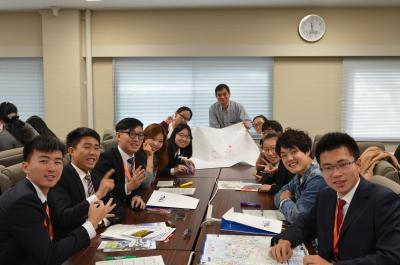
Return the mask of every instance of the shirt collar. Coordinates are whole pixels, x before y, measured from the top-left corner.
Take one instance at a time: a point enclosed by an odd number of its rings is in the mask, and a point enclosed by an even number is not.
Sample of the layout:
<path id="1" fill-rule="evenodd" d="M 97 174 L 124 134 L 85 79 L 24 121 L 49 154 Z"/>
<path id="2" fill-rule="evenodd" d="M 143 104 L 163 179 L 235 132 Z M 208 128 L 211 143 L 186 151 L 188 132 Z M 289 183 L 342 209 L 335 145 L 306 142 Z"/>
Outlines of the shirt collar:
<path id="1" fill-rule="evenodd" d="M 356 190 L 359 185 L 360 181 L 360 180 L 359 178 L 357 182 L 354 186 L 346 195 L 341 198 L 342 199 L 346 201 L 347 205 L 350 205 L 350 203 L 354 195 Z M 337 197 L 340 198 L 338 194 L 337 193 Z"/>
<path id="2" fill-rule="evenodd" d="M 126 161 L 132 157 L 130 156 L 121 149 L 119 145 L 118 144 L 118 149 L 120 153 L 123 160 L 124 161 Z M 133 154 L 132 158 L 136 157 L 134 155 Z"/>
<path id="3" fill-rule="evenodd" d="M 29 177 L 30 176 L 25 177 L 29 180 L 35 189 L 38 197 L 42 203 L 45 203 L 47 200 L 47 195 L 44 194 L 41 190 Z"/>
<path id="4" fill-rule="evenodd" d="M 231 105 L 231 101 L 229 100 L 227 109 L 225 110 L 228 111 L 229 111 Z M 219 109 L 220 111 L 224 111 L 221 104 L 218 102 Z"/>
<path id="5" fill-rule="evenodd" d="M 89 174 L 90 176 L 90 172 L 85 172 L 78 167 L 74 164 L 71 161 L 71 164 L 77 172 L 82 182 L 86 176 L 87 175 Z"/>

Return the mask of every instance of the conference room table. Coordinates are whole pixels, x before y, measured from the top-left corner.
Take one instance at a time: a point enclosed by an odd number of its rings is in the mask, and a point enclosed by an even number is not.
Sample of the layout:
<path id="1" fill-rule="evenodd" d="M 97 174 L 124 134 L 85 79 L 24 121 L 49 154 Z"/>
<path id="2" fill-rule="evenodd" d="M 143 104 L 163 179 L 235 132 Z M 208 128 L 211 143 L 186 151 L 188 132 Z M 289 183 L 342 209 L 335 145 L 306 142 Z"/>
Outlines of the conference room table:
<path id="1" fill-rule="evenodd" d="M 219 226 L 219 222 L 212 223 L 208 225 L 202 224 L 205 219 L 210 198 L 213 206 L 212 217 L 220 219 L 224 213 L 233 207 L 235 211 L 240 211 L 243 209 L 256 209 L 249 207 L 240 207 L 242 201 L 257 203 L 261 205 L 260 210 L 265 209 L 274 209 L 273 200 L 273 196 L 268 193 L 264 193 L 244 191 L 226 190 L 217 189 L 216 180 L 231 180 L 238 181 L 255 182 L 255 178 L 251 176 L 255 171 L 254 167 L 242 165 L 237 165 L 230 168 L 221 168 L 197 170 L 195 176 L 182 176 L 167 178 L 159 178 L 158 180 L 178 180 L 178 185 L 190 181 L 194 181 L 191 187 L 196 188 L 193 198 L 199 198 L 199 204 L 195 210 L 175 209 L 171 209 L 171 213 L 162 213 L 134 210 L 127 208 L 127 214 L 122 223 L 125 224 L 135 224 L 155 222 L 165 222 L 169 221 L 176 226 L 176 230 L 171 238 L 168 242 L 156 242 L 156 250 L 140 250 L 125 252 L 103 252 L 97 249 L 101 241 L 99 234 L 92 240 L 89 247 L 81 251 L 66 261 L 64 265 L 78 265 L 82 264 L 89 265 L 105 260 L 107 256 L 135 256 L 140 257 L 162 255 L 165 265 L 195 264 L 199 263 L 204 242 L 207 234 L 238 234 L 236 233 L 220 231 Z M 142 196 L 146 202 L 156 187 L 156 182 L 151 188 L 143 190 Z M 184 237 L 183 234 L 186 229 L 191 229 L 191 237 Z M 177 216 L 182 217 L 183 215 L 183 220 L 177 220 Z"/>

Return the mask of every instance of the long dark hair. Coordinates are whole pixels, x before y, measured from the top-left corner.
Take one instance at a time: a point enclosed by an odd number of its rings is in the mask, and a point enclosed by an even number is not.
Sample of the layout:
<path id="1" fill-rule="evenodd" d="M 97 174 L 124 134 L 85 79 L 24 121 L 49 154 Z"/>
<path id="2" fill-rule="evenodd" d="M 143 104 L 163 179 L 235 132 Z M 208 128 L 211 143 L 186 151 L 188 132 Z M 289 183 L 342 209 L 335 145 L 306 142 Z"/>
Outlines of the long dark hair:
<path id="1" fill-rule="evenodd" d="M 158 166 L 158 170 L 160 170 L 164 169 L 167 165 L 168 161 L 167 150 L 167 144 L 166 139 L 167 137 L 164 130 L 162 126 L 154 123 L 147 126 L 144 131 L 144 141 L 147 139 L 152 139 L 159 134 L 162 134 L 163 138 L 163 144 L 161 148 L 155 153 L 155 156 L 157 160 Z"/>
<path id="2" fill-rule="evenodd" d="M 29 123 L 40 135 L 51 136 L 56 137 L 56 135 L 51 131 L 43 120 L 39 116 L 33 115 L 26 120 L 26 123 Z"/>
<path id="3" fill-rule="evenodd" d="M 23 146 L 35 136 L 33 132 L 28 128 L 26 127 L 24 122 L 19 119 L 18 111 L 16 106 L 9 102 L 4 102 L 0 104 L 0 119 L 5 123 L 5 127 Z"/>
<path id="4" fill-rule="evenodd" d="M 186 129 L 188 130 L 190 138 L 190 142 L 188 146 L 186 148 L 180 149 L 181 155 L 186 157 L 189 158 L 192 156 L 192 135 L 191 128 L 186 124 L 178 124 L 174 129 L 172 133 L 170 138 L 168 140 L 168 155 L 170 159 L 174 158 L 175 154 L 179 148 L 176 144 L 175 142 L 176 134 L 177 134 L 183 130 Z"/>

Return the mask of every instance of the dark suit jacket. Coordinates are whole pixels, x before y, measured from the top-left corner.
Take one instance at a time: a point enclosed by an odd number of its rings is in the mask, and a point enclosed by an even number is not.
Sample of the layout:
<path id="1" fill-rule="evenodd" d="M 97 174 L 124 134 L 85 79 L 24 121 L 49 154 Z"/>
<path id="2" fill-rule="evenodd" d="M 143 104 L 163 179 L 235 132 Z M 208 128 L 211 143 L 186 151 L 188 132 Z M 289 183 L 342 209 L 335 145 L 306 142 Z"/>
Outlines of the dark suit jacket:
<path id="1" fill-rule="evenodd" d="M 68 235 L 72 230 L 81 225 L 86 221 L 88 215 L 89 203 L 86 199 L 84 187 L 78 173 L 70 163 L 64 166 L 61 178 L 55 187 L 50 190 L 48 196 L 48 202 L 52 210 L 51 212 L 53 223 L 55 239 L 58 240 Z M 113 209 L 113 213 L 117 216 L 109 219 L 112 224 L 117 223 L 124 215 L 124 209 L 121 202 L 116 198 L 113 199 L 117 206 Z M 94 189 L 98 190 L 100 177 L 96 179 L 91 173 Z M 105 203 L 108 202 L 104 200 Z"/>
<path id="2" fill-rule="evenodd" d="M 398 196 L 387 188 L 368 182 L 361 177 L 359 185 L 350 204 L 341 229 L 338 245 L 339 249 L 338 259 L 335 264 L 367 265 L 371 264 L 384 265 L 399 264 L 400 260 L 400 201 Z M 318 238 L 318 252 L 320 256 L 327 260 L 333 260 L 333 230 L 335 211 L 337 196 L 334 190 L 328 188 L 323 190 L 319 193 L 315 207 L 311 215 L 299 219 L 299 221 L 276 237 L 286 239 L 295 246 L 308 239 Z"/>
<path id="3" fill-rule="evenodd" d="M 132 192 L 131 196 L 127 196 L 125 192 L 125 178 L 124 163 L 117 147 L 114 147 L 109 150 L 101 154 L 99 160 L 96 165 L 93 171 L 94 176 L 103 176 L 111 168 L 115 169 L 115 174 L 114 172 L 113 178 L 115 183 L 115 187 L 113 191 L 109 195 L 117 198 L 122 202 L 127 200 L 129 197 L 129 203 L 131 197 L 139 193 L 138 189 Z M 141 166 L 145 169 L 146 167 L 146 160 L 141 156 L 135 155 L 135 169 Z"/>
<path id="4" fill-rule="evenodd" d="M 90 242 L 89 236 L 86 230 L 81 226 L 72 231 L 66 238 L 56 243 L 50 240 L 48 233 L 43 224 L 45 216 L 45 210 L 33 186 L 28 179 L 24 179 L 18 183 L 0 197 L 0 263 L 9 265 L 16 264 L 48 264 L 52 265 L 59 264 L 83 248 L 88 246 Z"/>

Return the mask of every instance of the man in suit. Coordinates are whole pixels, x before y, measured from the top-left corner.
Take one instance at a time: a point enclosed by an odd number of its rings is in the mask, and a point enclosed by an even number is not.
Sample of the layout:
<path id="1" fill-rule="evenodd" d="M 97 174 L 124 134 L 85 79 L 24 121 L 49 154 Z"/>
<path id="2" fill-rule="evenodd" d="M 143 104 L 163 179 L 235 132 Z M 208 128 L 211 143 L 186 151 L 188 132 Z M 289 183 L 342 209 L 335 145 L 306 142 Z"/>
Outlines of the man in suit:
<path id="1" fill-rule="evenodd" d="M 311 214 L 301 218 L 293 225 L 289 227 L 283 232 L 272 239 L 271 256 L 279 262 L 285 262 L 292 254 L 292 248 L 307 240 L 318 238 L 318 255 L 312 255 L 304 257 L 304 264 L 376 264 L 383 265 L 399 264 L 400 258 L 400 204 L 399 197 L 389 189 L 367 182 L 359 173 L 360 168 L 359 151 L 357 144 L 349 135 L 342 133 L 328 133 L 321 138 L 316 148 L 316 157 L 319 163 L 325 179 L 329 187 L 323 190 L 318 194 L 317 203 Z"/>
<path id="2" fill-rule="evenodd" d="M 138 120 L 134 118 L 124 118 L 115 125 L 116 137 L 118 142 L 118 146 L 114 147 L 100 155 L 100 158 L 93 171 L 95 175 L 102 176 L 111 168 L 116 169 L 112 177 L 116 186 L 112 192 L 112 196 L 124 202 L 130 203 L 133 208 L 138 207 L 136 208 L 145 209 L 145 204 L 140 195 L 139 194 L 139 189 L 142 183 L 146 178 L 145 174 L 146 160 L 143 156 L 136 155 L 142 145 L 144 137 L 143 128 L 143 124 Z"/>
<path id="3" fill-rule="evenodd" d="M 56 138 L 47 136 L 38 136 L 25 145 L 23 152 L 24 161 L 21 166 L 28 177 L 18 183 L 0 197 L 0 262 L 7 265 L 18 264 L 47 264 L 51 265 L 60 264 L 69 257 L 88 245 L 90 241 L 96 234 L 95 230 L 99 222 L 108 215 L 114 206 L 110 202 L 105 205 L 101 202 L 97 207 L 93 204 L 89 207 L 88 220 L 81 226 L 77 227 L 65 238 L 58 242 L 52 241 L 52 224 L 47 203 L 47 195 L 50 188 L 55 186 L 61 175 L 63 164 L 64 145 Z"/>
<path id="4" fill-rule="evenodd" d="M 90 203 L 98 202 L 103 199 L 106 203 L 111 197 L 106 195 L 114 188 L 114 181 L 111 177 L 113 173 L 112 169 L 103 176 L 97 177 L 89 172 L 93 169 L 100 156 L 100 137 L 98 133 L 92 129 L 84 127 L 80 127 L 72 131 L 66 137 L 67 149 L 71 157 L 71 163 L 65 165 L 60 180 L 53 189 L 51 189 L 48 196 L 50 208 L 52 209 L 52 216 L 54 227 L 55 237 L 57 240 L 63 238 L 70 233 L 73 229 L 86 221 Z M 116 217 L 105 219 L 99 224 L 100 228 L 120 221 L 124 214 L 124 209 L 121 202 L 114 198 L 111 198 L 116 205 L 113 211 Z"/>

